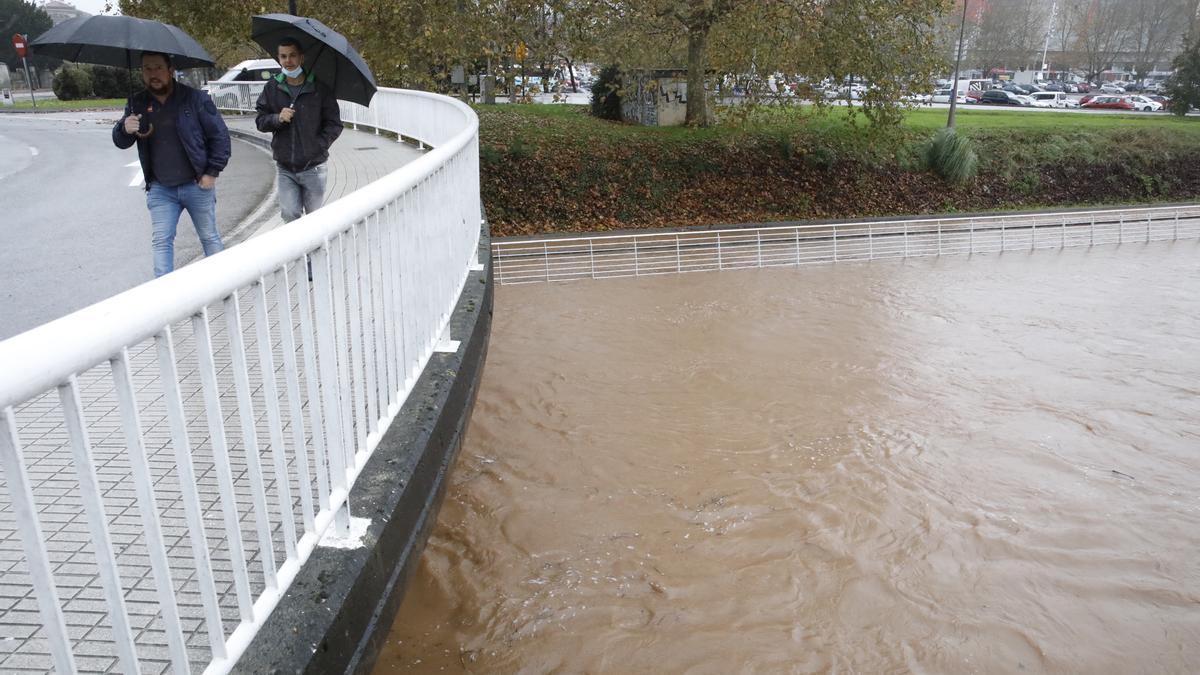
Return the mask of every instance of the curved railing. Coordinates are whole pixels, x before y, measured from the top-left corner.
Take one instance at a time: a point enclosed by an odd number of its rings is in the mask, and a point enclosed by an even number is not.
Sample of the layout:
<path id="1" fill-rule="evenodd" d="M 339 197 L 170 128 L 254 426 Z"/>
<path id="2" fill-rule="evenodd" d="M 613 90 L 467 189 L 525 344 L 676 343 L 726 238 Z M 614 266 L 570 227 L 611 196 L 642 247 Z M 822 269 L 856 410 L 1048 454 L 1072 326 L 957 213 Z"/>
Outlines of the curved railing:
<path id="1" fill-rule="evenodd" d="M 0 648 L 67 673 L 79 668 L 138 672 L 166 665 L 175 673 L 229 671 L 323 536 L 349 535 L 348 492 L 434 351 L 450 344 L 447 323 L 477 258 L 480 230 L 477 117 L 469 107 L 450 98 L 422 92 L 381 89 L 369 107 L 343 105 L 345 120 L 416 139 L 433 149 L 393 173 L 295 222 L 0 344 L 0 546 L 14 546 L 16 529 L 24 554 L 4 562 L 7 588 L 25 588 L 20 644 Z"/>

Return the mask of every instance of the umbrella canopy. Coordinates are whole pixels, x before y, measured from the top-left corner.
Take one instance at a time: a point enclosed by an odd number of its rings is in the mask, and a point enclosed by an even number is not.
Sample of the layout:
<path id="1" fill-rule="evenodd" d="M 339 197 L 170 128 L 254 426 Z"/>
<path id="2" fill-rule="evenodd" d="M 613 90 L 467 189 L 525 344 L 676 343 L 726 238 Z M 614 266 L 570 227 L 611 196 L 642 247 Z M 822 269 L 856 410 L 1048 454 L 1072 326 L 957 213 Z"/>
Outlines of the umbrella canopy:
<path id="1" fill-rule="evenodd" d="M 368 105 L 377 88 L 373 75 L 364 60 L 343 36 L 316 19 L 285 14 L 267 14 L 252 17 L 251 38 L 271 55 L 276 55 L 278 42 L 286 37 L 297 39 L 305 56 L 304 68 L 315 76 L 316 80 L 329 87 L 337 99 Z"/>
<path id="2" fill-rule="evenodd" d="M 34 53 L 73 62 L 129 68 L 139 64 L 142 52 L 160 52 L 170 55 L 175 68 L 182 69 L 215 65 L 213 59 L 198 42 L 176 26 L 155 21 L 123 16 L 98 15 L 75 18 L 62 22 L 31 41 L 30 45 Z"/>

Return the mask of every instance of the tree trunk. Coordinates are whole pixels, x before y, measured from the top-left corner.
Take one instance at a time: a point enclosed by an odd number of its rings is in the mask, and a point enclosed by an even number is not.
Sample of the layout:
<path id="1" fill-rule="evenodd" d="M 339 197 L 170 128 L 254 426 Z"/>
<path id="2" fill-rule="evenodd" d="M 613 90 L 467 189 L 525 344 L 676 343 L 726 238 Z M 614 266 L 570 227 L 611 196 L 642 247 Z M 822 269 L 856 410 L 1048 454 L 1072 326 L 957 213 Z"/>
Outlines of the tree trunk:
<path id="1" fill-rule="evenodd" d="M 573 61 L 563 58 L 567 65 L 571 89 L 572 93 L 578 93 L 578 88 L 573 66 Z"/>
<path id="2" fill-rule="evenodd" d="M 708 126 L 709 122 L 705 86 L 706 56 L 707 42 L 710 25 L 704 25 L 688 26 L 688 66 L 686 123 L 690 126 Z"/>

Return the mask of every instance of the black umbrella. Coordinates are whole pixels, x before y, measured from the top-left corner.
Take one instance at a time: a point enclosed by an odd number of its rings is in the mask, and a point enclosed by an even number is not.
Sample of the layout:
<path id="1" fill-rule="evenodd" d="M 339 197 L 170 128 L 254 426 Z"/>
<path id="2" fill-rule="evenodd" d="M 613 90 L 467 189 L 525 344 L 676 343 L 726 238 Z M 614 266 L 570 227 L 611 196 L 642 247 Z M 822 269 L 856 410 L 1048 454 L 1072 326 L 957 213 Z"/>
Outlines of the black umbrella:
<path id="1" fill-rule="evenodd" d="M 124 16 L 111 16 L 99 15 L 75 18 L 62 22 L 31 41 L 30 45 L 34 53 L 73 62 L 131 68 L 135 62 L 140 63 L 142 52 L 158 52 L 170 55 L 174 66 L 178 69 L 212 66 L 214 61 L 201 45 L 178 27 L 160 22 Z"/>
<path id="2" fill-rule="evenodd" d="M 336 98 L 367 106 L 377 89 L 373 75 L 364 60 L 343 36 L 316 19 L 285 14 L 267 14 L 252 17 L 251 38 L 270 54 L 275 55 L 279 41 L 286 37 L 297 39 L 305 55 L 304 68 L 315 76 L 316 80 L 331 88 Z"/>

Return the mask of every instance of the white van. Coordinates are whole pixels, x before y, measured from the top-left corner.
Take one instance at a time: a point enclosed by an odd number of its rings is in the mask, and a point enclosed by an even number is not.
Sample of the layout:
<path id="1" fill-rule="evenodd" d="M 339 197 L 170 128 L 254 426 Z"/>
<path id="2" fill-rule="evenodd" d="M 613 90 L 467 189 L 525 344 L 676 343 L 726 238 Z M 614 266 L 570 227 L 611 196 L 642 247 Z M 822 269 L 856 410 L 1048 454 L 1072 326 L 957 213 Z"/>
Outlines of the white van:
<path id="1" fill-rule="evenodd" d="M 212 80 L 203 88 L 211 97 L 218 108 L 235 109 L 252 109 L 267 80 L 282 71 L 279 65 L 274 59 L 254 59 L 240 62 L 216 80 Z"/>
<path id="2" fill-rule="evenodd" d="M 1078 100 L 1072 98 L 1064 92 L 1044 91 L 1040 92 L 1035 92 L 1030 96 L 1033 107 L 1048 108 L 1075 108 L 1079 107 Z"/>

